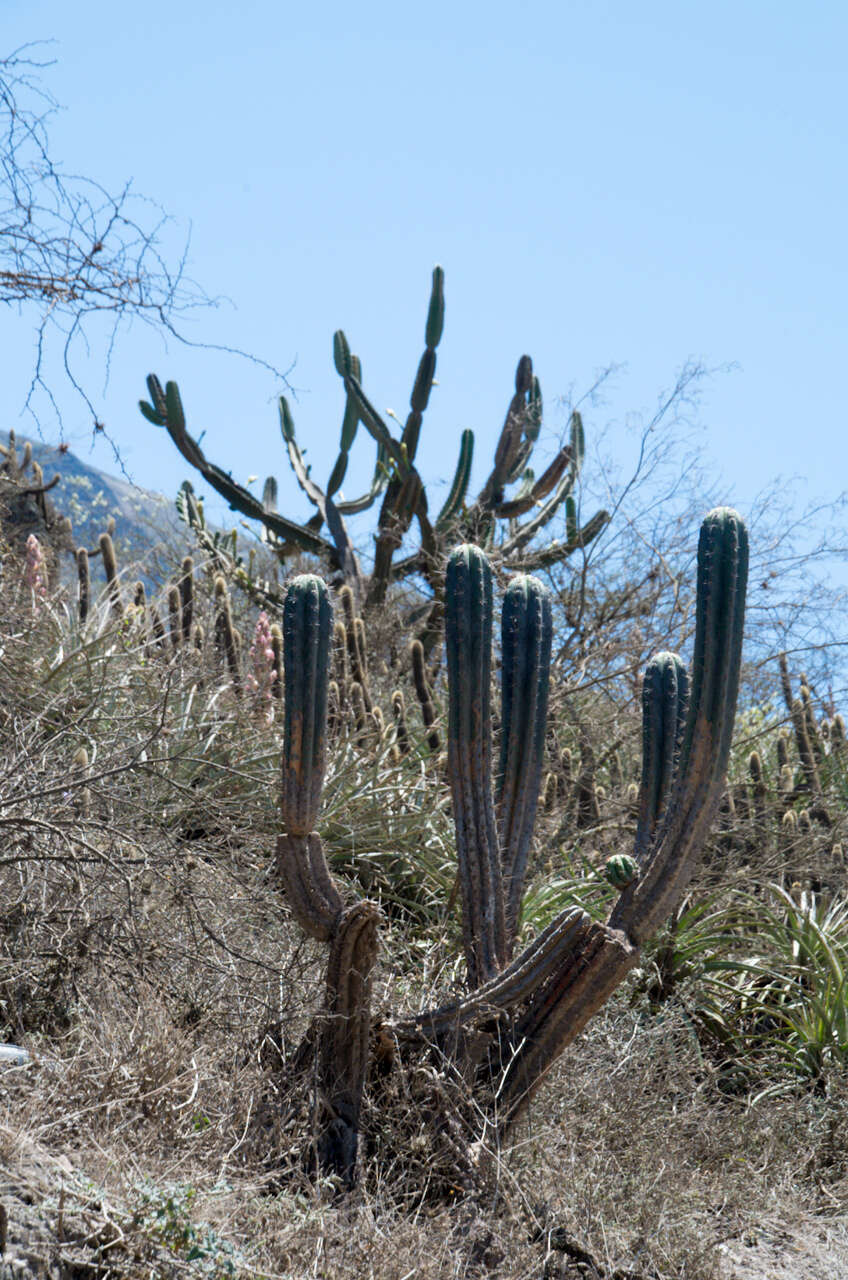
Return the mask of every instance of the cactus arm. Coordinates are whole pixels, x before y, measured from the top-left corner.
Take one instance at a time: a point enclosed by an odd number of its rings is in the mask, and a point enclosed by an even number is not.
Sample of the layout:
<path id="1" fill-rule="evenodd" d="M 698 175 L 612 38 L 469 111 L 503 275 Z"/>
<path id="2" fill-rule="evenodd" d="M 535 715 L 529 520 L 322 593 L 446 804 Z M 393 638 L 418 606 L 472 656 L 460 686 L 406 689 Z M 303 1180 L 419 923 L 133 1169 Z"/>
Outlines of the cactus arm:
<path id="1" fill-rule="evenodd" d="M 382 603 L 392 576 L 392 561 L 395 551 L 399 548 L 417 510 L 422 505 L 426 513 L 426 495 L 419 475 L 413 465 L 417 451 L 424 414 L 428 405 L 436 368 L 436 347 L 441 337 L 444 318 L 444 272 L 438 265 L 433 272 L 431 295 L 425 329 L 425 348 L 420 360 L 410 398 L 410 411 L 401 436 L 401 447 L 408 464 L 407 471 L 394 475 L 388 484 L 379 515 L 373 569 L 367 603 L 372 606 Z"/>
<path id="2" fill-rule="evenodd" d="M 360 419 L 365 427 L 390 458 L 401 474 L 405 474 L 409 467 L 409 463 L 398 441 L 394 439 L 389 429 L 378 412 L 365 394 L 357 378 L 352 374 L 345 374 L 344 383 L 356 406 Z"/>
<path id="3" fill-rule="evenodd" d="M 497 1102 L 497 1128 L 502 1137 L 509 1130 L 536 1092 L 560 1054 L 579 1034 L 639 960 L 639 951 L 624 935 L 596 922 L 589 922 L 573 941 L 557 968 L 532 997 L 529 1005 L 514 1026 L 511 1039 L 516 1047 L 498 1087 Z"/>
<path id="4" fill-rule="evenodd" d="M 312 478 L 296 439 L 293 416 L 286 397 L 281 395 L 278 402 L 281 431 L 292 469 L 300 487 L 313 504 L 324 515 L 325 494 Z"/>
<path id="5" fill-rule="evenodd" d="M 276 847 L 276 869 L 283 886 L 292 914 L 302 929 L 312 937 L 325 942 L 332 938 L 337 921 L 343 908 L 343 902 L 330 876 L 320 839 L 316 833 L 307 836 L 297 835 L 280 835 Z"/>
<path id="6" fill-rule="evenodd" d="M 326 522 L 332 536 L 341 570 L 346 579 L 361 580 L 361 571 L 354 547 L 338 508 L 331 499 L 312 479 L 296 440 L 292 415 L 285 397 L 280 395 L 279 407 L 281 430 L 292 468 L 300 486 L 309 499 L 317 508 L 322 520 Z"/>
<path id="7" fill-rule="evenodd" d="M 535 571 L 563 561 L 573 554 L 579 548 L 586 548 L 603 530 L 611 518 L 608 512 L 601 510 L 594 515 L 584 526 L 571 534 L 565 542 L 554 541 L 536 551 L 531 551 L 520 558 L 523 571 Z M 501 552 L 506 555 L 506 546 Z"/>
<path id="8" fill-rule="evenodd" d="M 377 951 L 377 929 L 381 913 L 374 903 L 361 901 L 346 909 L 342 914 L 331 942 L 326 981 L 326 1006 L 318 1053 L 318 1076 L 313 1119 L 316 1136 L 316 1154 L 319 1168 L 340 1178 L 347 1187 L 352 1186 L 356 1177 L 359 1121 L 362 1095 L 367 1071 L 371 1025 L 370 1009 L 373 968 Z"/>
<path id="9" fill-rule="evenodd" d="M 360 513 L 370 508 L 385 488 L 389 478 L 388 455 L 384 447 L 380 444 L 378 448 L 374 474 L 370 488 L 368 492 L 356 499 L 343 501 L 337 504 L 339 510 L 343 515 Z"/>
<path id="10" fill-rule="evenodd" d="M 534 382 L 531 357 L 523 355 L 518 363 L 515 378 L 515 391 L 510 403 L 496 449 L 493 468 L 475 504 L 475 508 L 479 510 L 490 508 L 503 500 L 503 489 L 518 457 L 527 418 L 528 399 L 533 389 Z"/>
<path id="11" fill-rule="evenodd" d="M 287 834 L 305 836 L 315 829 L 324 777 L 326 758 L 326 718 L 332 630 L 332 612 L 326 586 L 322 580 L 312 575 L 301 575 L 291 581 L 285 598 L 283 615 L 285 706 L 281 807 L 283 824 Z"/>
<path id="12" fill-rule="evenodd" d="M 699 542 L 695 645 L 692 664 L 691 691 L 676 773 L 669 801 L 638 880 L 623 892 L 610 917 L 611 928 L 623 930 L 637 943 L 648 937 L 679 903 L 693 871 L 700 848 L 718 808 L 724 786 L 739 685 L 748 561 L 748 533 L 740 516 L 729 508 L 717 508 L 704 519 Z"/>
<path id="13" fill-rule="evenodd" d="M 337 492 L 344 480 L 349 460 L 349 453 L 355 439 L 359 423 L 359 417 L 355 404 L 350 395 L 346 393 L 345 407 L 342 424 L 338 457 L 330 475 L 327 486 L 327 496 L 332 497 Z M 361 383 L 361 366 L 357 356 L 350 356 L 350 365 Z"/>
<path id="14" fill-rule="evenodd" d="M 440 1008 L 429 1010 L 396 1023 L 393 1029 L 400 1039 L 429 1041 L 461 1026 L 485 1020 L 525 1002 L 557 969 L 566 955 L 572 952 L 591 925 L 590 917 L 581 908 L 573 907 L 565 910 L 505 969 L 484 985 L 461 999 Z"/>
<path id="15" fill-rule="evenodd" d="M 470 478 L 474 445 L 474 435 L 470 429 L 465 429 L 462 434 L 458 461 L 449 493 L 436 519 L 434 527 L 437 533 L 443 532 L 456 517 L 464 502 Z"/>
<path id="16" fill-rule="evenodd" d="M 682 660 L 675 654 L 664 652 L 652 658 L 645 671 L 642 690 L 642 766 L 634 856 L 638 863 L 643 860 L 650 846 L 660 818 L 666 807 L 673 779 L 683 729 L 688 698 L 688 674 Z"/>
<path id="17" fill-rule="evenodd" d="M 493 509 L 497 518 L 512 518 L 525 514 L 547 497 L 562 478 L 571 461 L 571 448 L 565 445 L 559 452 L 539 479 L 529 486 L 525 493 L 519 493 L 515 499 L 500 504 Z M 568 485 L 559 500 L 564 501 L 571 486 Z M 571 484 L 574 478 L 572 473 Z"/>
<path id="18" fill-rule="evenodd" d="M 527 545 L 554 516 L 569 494 L 573 485 L 573 474 L 568 470 L 560 479 L 553 492 L 530 519 L 520 526 L 516 533 L 503 544 L 502 551 L 503 556 L 511 556 Z"/>
<path id="19" fill-rule="evenodd" d="M 306 527 L 277 514 L 267 512 L 260 501 L 214 464 L 208 462 L 196 441 L 188 433 L 176 382 L 167 383 L 167 393 L 162 393 L 161 385 L 154 374 L 147 379 L 153 405 L 139 402 L 139 406 L 146 419 L 158 426 L 163 426 L 182 455 L 202 475 L 206 482 L 226 499 L 232 509 L 263 524 L 279 537 L 288 540 L 301 549 L 328 557 L 335 562 L 336 556 L 332 545 Z"/>
<path id="20" fill-rule="evenodd" d="M 516 933 L 528 856 L 537 812 L 544 756 L 553 623 L 550 595 L 537 579 L 524 575 L 513 580 L 505 595 L 502 614 L 502 701 L 500 761 L 494 786 L 504 882 L 507 940 L 510 949 Z"/>
<path id="21" fill-rule="evenodd" d="M 506 960 L 505 926 L 500 859 L 491 786 L 491 731 L 490 698 L 492 619 L 492 577 L 490 563 L 478 548 L 468 545 L 456 549 L 448 560 L 445 588 L 445 629 L 449 694 L 448 755 L 463 913 L 463 932 L 470 987 L 474 988 L 494 977 Z"/>

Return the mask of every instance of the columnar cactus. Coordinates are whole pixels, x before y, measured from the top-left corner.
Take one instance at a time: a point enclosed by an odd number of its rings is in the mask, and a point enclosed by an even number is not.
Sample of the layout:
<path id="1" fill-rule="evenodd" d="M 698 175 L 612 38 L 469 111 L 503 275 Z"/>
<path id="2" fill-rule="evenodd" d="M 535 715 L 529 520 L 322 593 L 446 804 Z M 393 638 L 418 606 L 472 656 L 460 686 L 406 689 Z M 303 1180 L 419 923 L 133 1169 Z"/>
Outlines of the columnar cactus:
<path id="1" fill-rule="evenodd" d="M 403 1059 L 435 1045 L 475 1094 L 476 1113 L 502 1137 L 515 1122 L 557 1058 L 638 961 L 640 945 L 679 904 L 722 796 L 739 681 L 748 551 L 745 526 L 736 512 L 718 508 L 704 520 L 699 547 L 696 634 L 688 703 L 684 668 L 675 655 L 661 655 L 647 671 L 643 703 L 645 760 L 638 804 L 637 857 L 621 854 L 608 861 L 605 875 L 621 891 L 606 924 L 596 923 L 580 908 L 569 907 L 513 959 L 528 853 L 541 782 L 551 642 L 550 605 L 545 588 L 533 578 L 520 577 L 508 590 L 503 610 L 502 743 L 493 787 L 490 699 L 493 598 L 491 566 L 479 547 L 463 545 L 448 560 L 445 587 L 445 627 L 449 693 L 448 752 L 469 992 L 454 1002 L 381 1027 Z M 344 909 L 314 830 L 323 778 L 326 702 L 332 632 L 329 605 L 318 578 L 295 579 L 286 602 L 286 724 L 283 771 L 283 834 L 278 842 L 278 864 L 293 912 L 306 931 L 330 944 L 325 1017 L 317 1054 L 318 1091 L 314 1115 L 319 1163 L 351 1180 L 354 1171 L 359 1107 L 366 1066 L 371 973 L 376 949 L 377 908 L 363 901 Z"/>
<path id="2" fill-rule="evenodd" d="M 117 561 L 113 542 L 111 536 L 107 531 L 99 535 L 99 548 L 102 559 L 106 579 L 111 611 L 115 616 L 119 617 L 123 615 L 123 606 L 118 575 Z"/>
<path id="3" fill-rule="evenodd" d="M 286 594 L 283 619 L 285 703 L 281 801 L 282 834 L 277 841 L 277 866 L 291 910 L 301 927 L 312 936 L 331 945 L 326 980 L 326 1000 L 318 1047 L 318 1075 L 313 1118 L 318 1166 L 341 1177 L 348 1185 L 355 1176 L 360 1103 L 365 1078 L 370 1022 L 371 973 L 376 955 L 379 908 L 364 900 L 346 908 L 327 867 L 319 835 L 315 832 L 326 765 L 326 727 L 332 629 L 332 612 L 326 587 L 319 578 L 307 574 L 293 579 Z"/>

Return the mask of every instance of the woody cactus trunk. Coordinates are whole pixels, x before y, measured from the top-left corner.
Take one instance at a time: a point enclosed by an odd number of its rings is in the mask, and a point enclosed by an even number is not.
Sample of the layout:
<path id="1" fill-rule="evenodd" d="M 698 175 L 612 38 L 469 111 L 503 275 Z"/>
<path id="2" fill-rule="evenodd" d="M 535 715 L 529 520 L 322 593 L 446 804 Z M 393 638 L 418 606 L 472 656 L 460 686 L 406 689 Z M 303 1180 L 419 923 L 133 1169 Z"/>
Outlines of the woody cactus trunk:
<path id="1" fill-rule="evenodd" d="M 538 579 L 521 575 L 508 587 L 502 612 L 501 742 L 494 776 L 490 699 L 493 614 L 492 572 L 486 556 L 476 546 L 462 545 L 449 558 L 445 587 L 449 700 L 448 763 L 455 827 L 468 992 L 458 1001 L 380 1026 L 381 1057 L 388 1036 L 395 1062 L 411 1061 L 431 1047 L 472 1087 L 480 1129 L 467 1138 L 503 1140 L 559 1056 L 639 960 L 639 947 L 680 904 L 723 792 L 739 683 L 748 555 L 746 528 L 736 512 L 722 507 L 708 514 L 701 529 L 698 557 L 696 636 L 690 675 L 676 655 L 659 655 L 646 673 L 643 697 L 643 770 L 634 856 L 619 855 L 609 879 L 622 890 L 605 924 L 595 922 L 580 908 L 566 909 L 516 957 L 514 953 L 541 779 L 549 679 L 552 623 L 549 595 Z M 367 900 L 346 905 L 327 867 L 316 826 L 325 767 L 327 694 L 332 648 L 332 615 L 327 590 L 319 578 L 304 575 L 290 584 L 284 614 L 286 696 L 282 801 L 283 832 L 277 847 L 278 870 L 293 914 L 307 933 L 329 945 L 325 1001 L 317 1038 L 312 1146 L 319 1167 L 350 1185 L 356 1176 L 359 1117 L 371 1038 L 370 996 L 380 910 Z"/>

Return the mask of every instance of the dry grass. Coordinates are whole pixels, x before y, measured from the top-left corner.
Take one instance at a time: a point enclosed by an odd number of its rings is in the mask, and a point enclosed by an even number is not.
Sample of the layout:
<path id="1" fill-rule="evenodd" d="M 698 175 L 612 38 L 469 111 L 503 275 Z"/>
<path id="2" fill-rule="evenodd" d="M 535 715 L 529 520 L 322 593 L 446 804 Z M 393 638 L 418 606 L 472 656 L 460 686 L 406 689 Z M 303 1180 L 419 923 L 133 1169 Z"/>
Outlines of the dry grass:
<path id="1" fill-rule="evenodd" d="M 123 1236 L 89 1274 L 153 1275 L 153 1246 L 182 1274 L 398 1278 L 589 1276 L 700 1280 L 720 1276 L 720 1246 L 801 1212 L 839 1221 L 848 1207 L 848 1169 L 840 1137 L 848 1116 L 845 1074 L 832 1069 L 814 1085 L 750 1106 L 745 1095 L 729 1097 L 681 1002 L 670 999 L 655 1016 L 630 983 L 558 1063 L 510 1151 L 477 1150 L 474 1189 L 456 1182 L 448 1120 L 456 1093 L 435 1066 L 371 1083 L 366 1104 L 362 1187 L 343 1201 L 305 1175 L 308 1081 L 297 1077 L 291 1061 L 321 1000 L 322 953 L 293 927 L 272 875 L 278 725 L 266 725 L 250 702 L 225 687 L 212 655 L 150 655 L 132 622 L 117 630 L 102 611 L 82 636 L 59 602 L 34 615 L 30 601 L 8 595 L 0 622 L 0 760 L 5 848 L 0 867 L 0 1002 L 6 1037 L 27 1044 L 34 1064 L 0 1075 L 3 1162 L 10 1169 L 35 1159 L 68 1161 L 69 1197 L 98 1203 Z M 387 894 L 376 1012 L 419 1007 L 458 979 L 456 921 L 446 906 L 452 880 L 449 821 L 437 771 L 424 752 L 401 765 L 391 762 L 388 741 L 364 751 L 345 738 L 334 753 L 322 828 L 335 869 Z M 630 819 L 607 775 L 599 828 L 581 837 L 583 848 L 612 846 Z M 373 665 L 374 686 L 385 706 L 399 675 Z M 541 919 L 547 866 L 562 855 L 540 848 L 537 864 Z M 575 873 L 567 892 L 600 891 Z M 88 772 L 73 771 L 79 746 L 89 750 Z M 563 816 L 546 818 L 549 839 Z"/>

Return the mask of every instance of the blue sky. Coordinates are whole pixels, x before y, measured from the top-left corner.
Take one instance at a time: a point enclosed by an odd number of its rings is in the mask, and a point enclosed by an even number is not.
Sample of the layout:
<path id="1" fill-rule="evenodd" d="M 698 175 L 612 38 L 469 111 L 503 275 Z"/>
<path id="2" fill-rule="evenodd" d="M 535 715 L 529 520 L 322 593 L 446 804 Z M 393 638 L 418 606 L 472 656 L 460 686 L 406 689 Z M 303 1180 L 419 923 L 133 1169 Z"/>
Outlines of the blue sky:
<path id="1" fill-rule="evenodd" d="M 329 0 L 309 14 L 303 5 L 149 0 L 139 9 L 87 0 L 73 7 L 50 0 L 4 0 L 4 53 L 31 39 L 55 39 L 45 83 L 65 109 L 51 124 L 52 151 L 67 167 L 115 188 L 128 179 L 191 230 L 190 273 L 209 291 L 234 303 L 194 314 L 184 328 L 193 341 L 236 345 L 292 372 L 298 433 L 321 480 L 333 462 L 343 396 L 331 359 L 331 333 L 341 325 L 363 362 L 365 387 L 378 406 L 404 413 L 422 342 L 431 268 L 438 261 L 446 271 L 446 323 L 420 457 L 425 478 L 449 480 L 461 428 L 477 432 L 475 479 L 482 481 L 522 352 L 531 353 L 549 407 L 542 447 L 550 453 L 565 423 L 557 398 L 583 392 L 608 363 L 626 365 L 585 419 L 590 441 L 602 431 L 626 470 L 639 421 L 690 357 L 721 370 L 704 383 L 698 440 L 742 508 L 776 475 L 804 477 L 798 495 L 831 499 L 845 487 L 844 364 L 848 286 L 844 53 L 848 43 L 848 11 L 843 5 L 626 3 L 502 4 L 341 4 Z M 271 375 L 234 357 L 181 347 L 137 326 L 122 336 L 104 392 L 102 346 L 79 366 L 132 476 L 144 486 L 173 491 L 189 472 L 164 435 L 143 422 L 136 408 L 148 370 L 179 380 L 189 419 L 211 457 L 239 477 L 277 473 L 290 511 L 306 515 L 280 444 Z M 5 424 L 16 425 L 31 363 L 34 316 L 2 311 Z M 61 392 L 66 438 L 99 466 L 113 468 L 104 445 L 88 456 L 89 426 L 83 405 Z M 360 440 L 351 491 L 370 469 L 371 450 Z M 50 412 L 42 405 L 43 434 L 57 434 Z"/>

